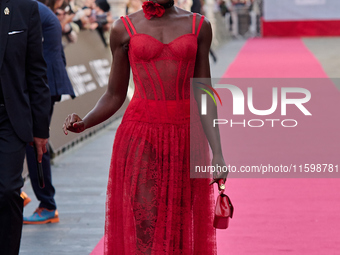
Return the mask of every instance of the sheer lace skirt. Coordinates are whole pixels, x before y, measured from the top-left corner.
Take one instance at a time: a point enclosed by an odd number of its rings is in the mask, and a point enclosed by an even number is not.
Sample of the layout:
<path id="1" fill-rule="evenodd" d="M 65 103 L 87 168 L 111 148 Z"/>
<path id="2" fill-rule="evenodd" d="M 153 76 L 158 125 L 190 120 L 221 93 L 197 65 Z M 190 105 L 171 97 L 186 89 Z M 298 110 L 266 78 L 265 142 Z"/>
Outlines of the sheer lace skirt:
<path id="1" fill-rule="evenodd" d="M 107 192 L 105 234 L 105 255 L 134 255 L 139 254 L 160 255 L 165 254 L 174 255 L 185 254 L 189 255 L 193 254 L 216 255 L 216 247 L 215 230 L 213 226 L 213 216 L 214 202 L 212 186 L 208 186 L 210 179 L 190 179 L 190 164 L 189 160 L 190 154 L 190 124 L 169 124 L 163 123 L 159 124 L 136 121 L 123 121 L 117 131 L 113 148 Z M 202 161 L 209 162 L 208 150 L 202 157 Z"/>

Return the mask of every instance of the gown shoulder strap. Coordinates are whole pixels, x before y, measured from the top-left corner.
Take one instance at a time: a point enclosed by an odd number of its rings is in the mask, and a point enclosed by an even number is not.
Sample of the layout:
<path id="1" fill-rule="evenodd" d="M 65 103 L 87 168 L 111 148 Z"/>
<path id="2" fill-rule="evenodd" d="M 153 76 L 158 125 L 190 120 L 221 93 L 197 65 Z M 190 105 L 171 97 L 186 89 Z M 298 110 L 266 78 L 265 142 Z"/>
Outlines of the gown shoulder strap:
<path id="1" fill-rule="evenodd" d="M 127 31 L 128 32 L 130 37 L 133 35 L 134 34 L 138 34 L 137 33 L 129 17 L 128 16 L 122 17 L 124 16 L 119 17 L 121 18 Z M 128 25 L 126 21 L 126 19 L 128 21 Z M 133 33 L 132 35 L 132 31 Z"/>
<path id="2" fill-rule="evenodd" d="M 193 17 L 192 32 L 194 35 L 195 33 L 197 37 L 198 36 L 202 26 L 204 19 L 204 15 L 201 16 L 200 22 L 196 33 L 196 15 L 197 17 L 196 13 L 193 13 Z"/>

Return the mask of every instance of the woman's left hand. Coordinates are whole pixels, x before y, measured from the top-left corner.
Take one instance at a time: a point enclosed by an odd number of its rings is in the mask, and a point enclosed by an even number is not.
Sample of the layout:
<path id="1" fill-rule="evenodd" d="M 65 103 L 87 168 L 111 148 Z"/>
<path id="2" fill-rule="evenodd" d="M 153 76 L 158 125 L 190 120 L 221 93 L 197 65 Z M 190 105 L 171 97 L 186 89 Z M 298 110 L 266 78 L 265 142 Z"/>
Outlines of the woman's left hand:
<path id="1" fill-rule="evenodd" d="M 212 166 L 215 166 L 215 171 L 213 174 L 213 181 L 210 182 L 210 186 L 211 185 L 214 183 L 218 183 L 219 180 L 222 179 L 226 182 L 227 174 L 228 176 L 229 171 L 226 165 L 224 160 L 223 155 L 214 155 L 212 161 Z M 219 173 L 218 171 L 219 169 Z"/>

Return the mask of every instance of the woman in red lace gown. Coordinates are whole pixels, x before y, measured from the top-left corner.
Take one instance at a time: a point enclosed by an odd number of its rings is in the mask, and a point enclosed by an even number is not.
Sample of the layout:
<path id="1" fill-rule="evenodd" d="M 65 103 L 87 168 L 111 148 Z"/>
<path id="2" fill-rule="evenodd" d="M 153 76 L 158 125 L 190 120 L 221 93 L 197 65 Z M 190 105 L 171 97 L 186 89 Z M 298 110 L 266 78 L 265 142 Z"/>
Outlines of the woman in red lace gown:
<path id="1" fill-rule="evenodd" d="M 213 188 L 209 183 L 210 179 L 190 179 L 190 96 L 190 77 L 210 77 L 209 56 L 212 34 L 210 23 L 204 16 L 185 11 L 166 2 L 168 0 L 156 0 L 161 4 L 165 4 L 165 12 L 158 16 L 149 17 L 140 10 L 115 22 L 111 32 L 111 47 L 113 60 L 107 92 L 103 95 L 94 108 L 83 120 L 76 114 L 69 115 L 64 122 L 64 131 L 80 132 L 105 120 L 114 114 L 122 105 L 126 96 L 131 67 L 136 90 L 116 133 L 112 154 L 107 192 L 105 235 L 105 254 L 130 255 L 142 254 L 159 255 L 216 255 L 215 230 L 213 226 L 214 205 Z M 203 133 L 203 128 L 213 152 L 212 164 L 225 165 L 221 150 L 218 128 L 213 128 L 212 121 L 217 116 L 215 111 L 191 125 L 193 132 Z M 206 164 L 211 164 L 208 151 L 204 150 L 200 160 Z M 198 116 L 197 104 L 193 112 Z M 214 103 L 208 100 L 208 109 Z M 196 99 L 199 92 L 195 92 Z"/>

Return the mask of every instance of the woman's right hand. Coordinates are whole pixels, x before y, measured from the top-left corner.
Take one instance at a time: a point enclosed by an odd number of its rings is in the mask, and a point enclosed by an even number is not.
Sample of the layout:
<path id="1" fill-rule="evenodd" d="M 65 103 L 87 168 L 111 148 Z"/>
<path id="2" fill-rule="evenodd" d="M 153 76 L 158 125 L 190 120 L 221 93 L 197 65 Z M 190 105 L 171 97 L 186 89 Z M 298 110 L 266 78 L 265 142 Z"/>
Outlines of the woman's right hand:
<path id="1" fill-rule="evenodd" d="M 220 172 L 215 171 L 213 174 L 213 179 L 210 183 L 211 186 L 213 183 L 217 183 L 219 187 L 222 184 L 219 182 L 224 181 L 221 183 L 225 183 L 226 181 L 227 176 L 229 172 L 224 160 L 223 155 L 219 154 L 218 155 L 214 155 L 212 161 L 212 166 L 219 166 L 221 170 Z"/>
<path id="2" fill-rule="evenodd" d="M 68 115 L 64 122 L 63 126 L 63 130 L 66 136 L 68 134 L 68 130 L 75 133 L 79 133 L 84 131 L 86 129 L 84 121 L 76 114 L 75 113 Z"/>

